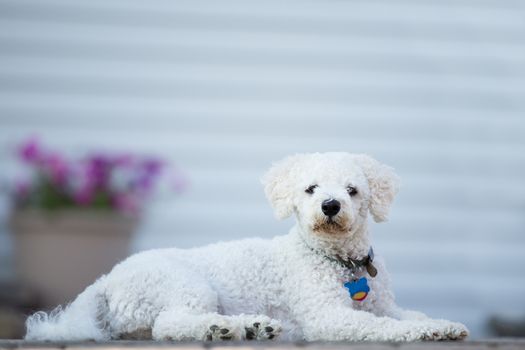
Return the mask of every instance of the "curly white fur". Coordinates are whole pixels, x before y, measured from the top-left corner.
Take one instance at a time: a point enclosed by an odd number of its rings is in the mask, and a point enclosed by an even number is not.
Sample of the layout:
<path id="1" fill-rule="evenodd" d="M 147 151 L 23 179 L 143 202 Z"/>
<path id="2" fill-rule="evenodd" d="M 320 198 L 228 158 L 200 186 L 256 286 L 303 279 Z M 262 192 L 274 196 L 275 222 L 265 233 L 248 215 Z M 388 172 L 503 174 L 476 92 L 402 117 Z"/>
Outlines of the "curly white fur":
<path id="1" fill-rule="evenodd" d="M 164 340 L 272 339 L 278 336 L 286 340 L 411 341 L 425 339 L 462 339 L 469 333 L 464 325 L 443 320 L 433 320 L 418 312 L 402 310 L 395 304 L 387 273 L 381 259 L 376 257 L 377 277 L 371 278 L 363 270 L 358 277 L 367 276 L 372 290 L 363 302 L 352 301 L 343 285 L 348 278 L 348 270 L 325 257 L 361 258 L 366 255 L 370 246 L 367 224 L 369 210 L 376 222 L 385 221 L 398 188 L 398 178 L 392 169 L 367 156 L 344 153 L 316 153 L 295 155 L 275 164 L 263 178 L 266 194 L 280 219 L 296 213 L 297 223 L 288 234 L 271 240 L 249 239 L 184 250 L 174 248 L 147 251 L 134 255 L 116 266 L 108 275 L 102 277 L 84 291 L 64 310 L 57 310 L 49 315 L 40 312 L 28 318 L 26 340 L 103 340 L 129 338 Z M 341 211 L 328 220 L 321 208 L 322 201 L 333 198 L 341 203 Z M 347 186 L 357 188 L 357 194 L 349 195 Z M 316 185 L 312 194 L 304 191 L 311 185 Z"/>

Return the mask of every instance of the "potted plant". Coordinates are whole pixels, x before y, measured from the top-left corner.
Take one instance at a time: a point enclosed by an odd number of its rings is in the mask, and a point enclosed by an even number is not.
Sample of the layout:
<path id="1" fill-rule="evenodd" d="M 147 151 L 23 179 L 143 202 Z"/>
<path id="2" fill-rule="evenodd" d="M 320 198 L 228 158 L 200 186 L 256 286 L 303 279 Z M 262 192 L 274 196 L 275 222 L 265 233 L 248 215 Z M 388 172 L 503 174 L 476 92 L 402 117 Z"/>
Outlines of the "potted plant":
<path id="1" fill-rule="evenodd" d="M 19 146 L 18 156 L 27 170 L 27 178 L 17 180 L 12 192 L 13 208 L 10 224 L 15 250 L 15 266 L 19 282 L 33 289 L 39 296 L 43 306 L 53 306 L 69 301 L 90 283 L 128 255 L 132 235 L 139 221 L 142 210 L 166 167 L 159 159 L 125 154 L 94 153 L 78 158 L 67 157 L 60 153 L 46 149 L 34 138 Z M 178 186 L 174 189 L 182 189 L 181 177 L 176 173 Z"/>

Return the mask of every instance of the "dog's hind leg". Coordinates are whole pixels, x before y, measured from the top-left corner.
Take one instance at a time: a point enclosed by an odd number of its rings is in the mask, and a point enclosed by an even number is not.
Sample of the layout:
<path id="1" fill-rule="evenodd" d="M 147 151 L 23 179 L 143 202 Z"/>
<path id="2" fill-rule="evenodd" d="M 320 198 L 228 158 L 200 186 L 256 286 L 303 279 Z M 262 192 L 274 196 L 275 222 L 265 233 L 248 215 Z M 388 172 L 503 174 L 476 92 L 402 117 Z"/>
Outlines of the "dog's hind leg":
<path id="1" fill-rule="evenodd" d="M 192 310 L 167 310 L 161 313 L 155 322 L 153 329 L 153 338 L 156 340 L 197 340 L 210 341 L 233 340 L 261 340 L 276 339 L 281 332 L 282 328 L 279 321 L 270 318 L 264 315 L 237 315 L 231 316 L 225 315 L 221 315 L 216 312 L 197 314 Z"/>
<path id="2" fill-rule="evenodd" d="M 252 326 L 256 339 L 269 339 L 275 337 L 280 331 L 280 325 L 266 316 L 230 315 L 219 314 L 219 297 L 207 280 L 192 271 L 181 268 L 177 274 L 177 278 L 169 284 L 169 288 L 162 291 L 166 305 L 158 314 L 153 322 L 152 331 L 153 340 L 202 340 L 206 341 L 219 340 L 238 340 L 247 338 L 247 328 Z"/>
<path id="3" fill-rule="evenodd" d="M 180 269 L 177 274 L 176 281 L 174 280 L 169 289 L 162 291 L 167 304 L 154 320 L 152 328 L 152 336 L 154 340 L 237 340 L 242 338 L 244 329 L 241 322 L 236 317 L 219 315 L 219 299 L 217 294 L 209 284 L 207 280 L 190 270 Z"/>
<path id="4" fill-rule="evenodd" d="M 153 328 L 153 339 L 158 340 L 175 340 L 179 341 L 198 340 L 210 341 L 215 340 L 241 340 L 244 336 L 244 330 L 240 321 L 234 316 L 229 316 L 221 315 L 216 312 L 202 313 L 197 313 L 193 310 L 186 309 L 168 310 L 161 312 L 155 321 Z"/>

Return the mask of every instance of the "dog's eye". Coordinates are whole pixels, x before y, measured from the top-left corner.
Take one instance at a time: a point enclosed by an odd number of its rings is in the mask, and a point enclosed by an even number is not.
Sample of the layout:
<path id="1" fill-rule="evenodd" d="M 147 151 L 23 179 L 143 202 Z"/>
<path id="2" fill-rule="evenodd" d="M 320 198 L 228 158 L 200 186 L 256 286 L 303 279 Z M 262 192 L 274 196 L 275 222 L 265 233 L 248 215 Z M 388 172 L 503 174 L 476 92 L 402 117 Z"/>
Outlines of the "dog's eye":
<path id="1" fill-rule="evenodd" d="M 355 196 L 358 192 L 356 188 L 352 186 L 348 186 L 347 189 L 348 194 L 351 196 Z"/>
<path id="2" fill-rule="evenodd" d="M 309 194 L 313 194 L 316 187 L 317 189 L 318 185 L 312 185 L 308 187 L 305 191 L 305 192 Z"/>

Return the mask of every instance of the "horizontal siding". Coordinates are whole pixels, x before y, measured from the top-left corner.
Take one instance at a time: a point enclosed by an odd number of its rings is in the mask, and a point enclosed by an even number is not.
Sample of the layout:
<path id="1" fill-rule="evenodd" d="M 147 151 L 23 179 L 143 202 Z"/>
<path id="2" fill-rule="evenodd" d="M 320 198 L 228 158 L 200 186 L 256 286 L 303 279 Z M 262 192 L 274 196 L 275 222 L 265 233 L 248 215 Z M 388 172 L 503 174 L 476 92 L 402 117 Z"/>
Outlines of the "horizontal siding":
<path id="1" fill-rule="evenodd" d="M 81 128 L 39 127 L 38 132 L 59 147 L 68 147 L 72 144 L 76 144 L 78 150 L 87 149 L 96 138 L 98 149 L 105 148 L 128 149 L 165 155 L 188 167 L 203 167 L 218 170 L 231 167 L 256 169 L 261 173 L 272 162 L 286 155 L 302 151 L 319 151 L 344 150 L 369 153 L 401 170 L 405 168 L 418 172 L 473 176 L 477 184 L 482 184 L 484 179 L 491 182 L 493 177 L 498 177 L 493 181 L 506 181 L 500 178 L 520 179 L 524 172 L 525 145 L 480 143 L 464 141 L 453 141 L 441 142 L 434 140 L 410 139 L 401 136 L 397 139 L 379 138 L 370 139 L 365 136 L 351 134 L 345 137 L 308 137 L 296 136 L 292 138 L 284 135 L 275 136 L 258 134 L 246 135 L 235 131 L 236 126 L 234 122 L 228 132 L 216 133 L 193 130 L 179 132 L 176 121 L 162 129 L 152 132 L 148 138 L 142 129 L 121 129 L 119 124 L 111 124 L 90 134 Z M 24 127 L 5 127 L 5 140 L 13 141 L 28 135 L 32 128 Z M 374 128 L 370 128 L 368 132 L 373 133 Z M 196 142 L 202 139 L 207 142 Z M 120 129 L 115 133 L 116 126 Z M 135 141 L 141 139 L 140 144 Z"/>
<path id="2" fill-rule="evenodd" d="M 267 47 L 245 49 L 241 48 L 232 52 L 232 47 L 211 47 L 191 45 L 156 44 L 149 41 L 138 45 L 128 44 L 122 41 L 106 43 L 102 42 L 90 42 L 86 40 L 81 44 L 66 40 L 19 38 L 7 37 L 0 32 L 0 42 L 7 51 L 3 55 L 17 58 L 26 55 L 43 59 L 55 58 L 58 51 L 61 58 L 103 61 L 109 64 L 116 62 L 126 63 L 159 64 L 173 63 L 184 64 L 202 63 L 229 66 L 252 65 L 256 70 L 261 67 L 294 69 L 298 67 L 309 69 L 324 68 L 330 70 L 354 69 L 360 71 L 384 72 L 397 71 L 408 73 L 415 72 L 427 74 L 453 76 L 457 74 L 472 76 L 524 76 L 524 71 L 520 63 L 523 57 L 515 57 L 514 53 L 506 51 L 501 57 L 493 58 L 491 54 L 474 57 L 470 55 L 462 56 L 463 50 L 454 50 L 451 57 L 443 57 L 443 49 L 430 52 L 407 53 L 401 50 L 397 51 L 368 52 L 347 47 L 348 52 L 332 52 L 311 50 L 307 51 L 301 50 L 292 51 L 282 48 L 276 51 L 269 51 Z M 388 62 L 383 58 L 388 55 Z M 435 57 L 438 53 L 441 57 Z"/>
<path id="3" fill-rule="evenodd" d="M 381 97 L 382 89 L 397 88 L 408 91 L 423 89 L 422 94 L 438 90 L 447 90 L 461 97 L 488 94 L 510 99 L 523 94 L 518 88 L 522 86 L 523 76 L 496 77 L 486 76 L 475 76 L 465 80 L 465 76 L 444 76 L 439 74 L 417 73 L 408 74 L 404 72 L 392 73 L 366 72 L 353 71 L 339 72 L 330 68 L 308 69 L 298 67 L 291 69 L 285 67 L 268 69 L 262 66 L 258 71 L 248 64 L 234 66 L 201 64 L 161 64 L 144 69 L 139 63 L 108 63 L 73 60 L 61 60 L 41 58 L 0 57 L 2 63 L 0 74 L 5 82 L 4 89 L 18 86 L 23 87 L 24 82 L 34 80 L 42 83 L 51 80 L 57 83 L 48 94 L 60 93 L 61 83 L 73 89 L 75 85 L 86 86 L 103 78 L 113 85 L 142 82 L 137 88 L 148 90 L 157 86 L 167 93 L 180 95 L 176 89 L 179 84 L 183 84 L 189 90 L 193 90 L 193 85 L 202 89 L 219 84 L 229 86 L 233 93 L 239 87 L 251 86 L 260 89 L 292 89 L 296 91 L 311 91 L 321 98 L 326 94 L 332 94 L 338 90 L 345 94 L 356 89 L 368 87 Z M 163 97 L 155 89 L 144 96 Z M 96 90 L 101 94 L 108 96 L 106 90 Z M 121 96 L 128 91 L 120 91 Z"/>
<path id="4" fill-rule="evenodd" d="M 323 86 L 322 81 L 318 85 L 305 88 L 300 81 L 294 85 L 275 83 L 261 83 L 254 85 L 250 82 L 229 82 L 223 89 L 224 83 L 210 81 L 203 83 L 195 79 L 181 79 L 177 82 L 167 81 L 157 81 L 129 78 L 108 80 L 106 85 L 100 86 L 98 77 L 87 77 L 33 76 L 29 78 L 22 75 L 0 73 L 0 77 L 3 81 L 3 87 L 11 92 L 22 92 L 48 94 L 96 96 L 101 95 L 108 99 L 112 97 L 132 99 L 136 98 L 145 99 L 169 99 L 173 97 L 195 99 L 246 99 L 253 102 L 276 101 L 301 101 L 315 98 L 317 103 L 352 104 L 370 104 L 379 99 L 383 105 L 391 106 L 424 105 L 435 105 L 456 108 L 472 108 L 499 110 L 515 110 L 525 107 L 522 92 L 511 85 L 501 91 L 495 92 L 481 90 L 496 90 L 497 86 L 490 88 L 474 88 L 475 80 L 470 89 L 459 86 L 450 87 L 455 84 L 450 82 L 449 87 L 430 87 L 419 79 L 421 84 L 414 83 L 394 84 L 390 86 L 373 86 L 371 82 L 358 81 Z"/>
<path id="5" fill-rule="evenodd" d="M 465 321 L 475 336 L 487 336 L 486 318 L 493 313 L 513 314 L 524 309 L 525 225 L 525 35 L 525 4 L 520 0 L 450 0 L 256 1 L 160 0 L 150 1 L 104 0 L 76 1 L 0 0 L 0 169 L 7 178 L 19 171 L 11 156 L 15 143 L 31 134 L 37 134 L 54 147 L 78 154 L 92 148 L 156 153 L 176 163 L 187 174 L 192 186 L 180 197 L 161 194 L 148 211 L 133 246 L 133 251 L 168 246 L 190 247 L 215 241 L 257 236 L 269 237 L 287 232 L 294 220 L 275 221 L 258 179 L 272 162 L 294 152 L 342 150 L 368 153 L 395 167 L 404 183 L 388 224 L 372 224 L 376 251 L 386 257 L 400 304 L 442 317 Z M 10 241 L 5 231 L 6 208 L 4 196 L 0 234 L 0 278 L 9 277 Z M 454 287 L 454 298 L 446 298 Z"/>
<path id="6" fill-rule="evenodd" d="M 219 3 L 186 0 L 175 3 L 166 0 L 149 2 L 133 1 L 114 1 L 108 2 L 100 0 L 72 4 L 66 0 L 48 1 L 44 4 L 36 0 L 22 0 L 15 3 L 5 0 L 1 2 L 5 17 L 13 18 L 17 17 L 75 23 L 84 20 L 89 24 L 104 22 L 114 26 L 124 22 L 133 27 L 152 26 L 164 26 L 173 27 L 183 25 L 201 29 L 207 25 L 190 15 L 204 16 L 212 21 L 218 21 L 222 18 L 235 18 L 242 23 L 241 29 L 249 29 L 253 24 L 252 17 L 271 20 L 261 27 L 266 31 L 274 30 L 271 25 L 285 19 L 308 20 L 333 25 L 339 21 L 347 28 L 359 22 L 369 26 L 373 23 L 398 23 L 404 25 L 414 22 L 429 26 L 434 30 L 448 31 L 448 28 L 439 28 L 434 25 L 445 23 L 456 23 L 460 25 L 475 25 L 478 32 L 487 31 L 495 26 L 512 27 L 522 25 L 519 10 L 523 10 L 523 5 L 519 0 L 511 1 L 500 1 L 494 0 L 485 2 L 477 0 L 465 1 L 400 1 L 392 2 L 383 0 L 377 1 L 353 1 L 345 2 L 331 1 L 323 3 L 314 1 L 268 1 L 263 4 L 252 1 L 226 1 Z M 232 22 L 223 22 L 225 26 L 232 27 Z M 277 27 L 278 32 L 286 32 L 282 27 Z M 181 21 L 173 21 L 174 16 Z M 320 31 L 315 27 L 316 35 Z M 286 22 L 288 26 L 295 23 Z"/>
<path id="7" fill-rule="evenodd" d="M 39 48 L 48 43 L 64 43 L 77 40 L 85 41 L 88 46 L 86 51 L 99 47 L 103 49 L 111 45 L 113 49 L 108 52 L 99 54 L 100 58 L 116 54 L 121 50 L 130 54 L 129 50 L 147 50 L 152 52 L 138 53 L 137 57 L 153 58 L 155 54 L 167 54 L 189 49 L 184 55 L 197 53 L 199 48 L 206 47 L 210 50 L 234 50 L 237 45 L 244 47 L 239 51 L 255 54 L 259 53 L 264 55 L 267 51 L 276 51 L 273 55 L 292 56 L 283 62 L 290 64 L 290 58 L 302 56 L 312 56 L 305 62 L 312 61 L 321 64 L 331 64 L 330 56 L 338 56 L 340 60 L 350 56 L 376 56 L 376 60 L 382 55 L 408 59 L 412 57 L 429 60 L 445 67 L 448 60 L 463 62 L 467 60 L 482 64 L 493 63 L 516 65 L 525 58 L 525 49 L 522 41 L 510 42 L 475 42 L 466 44 L 462 41 L 440 41 L 430 42 L 424 39 L 395 39 L 388 36 L 376 38 L 334 38 L 329 40 L 320 36 L 289 34 L 281 35 L 277 33 L 210 31 L 173 30 L 130 28 L 115 28 L 109 31 L 103 26 L 74 25 L 76 31 L 70 32 L 71 25 L 59 23 L 37 23 L 20 20 L 4 20 L 0 27 L 3 33 L 0 37 L 7 45 L 17 47 L 13 42 L 15 40 L 21 43 L 22 49 L 25 41 L 41 43 L 34 48 Z M 210 61 L 210 56 L 202 56 L 201 61 L 206 58 L 206 62 Z M 177 59 L 168 55 L 165 60 Z M 258 59 L 264 63 L 265 55 Z M 104 32 L 103 36 L 98 34 Z"/>

